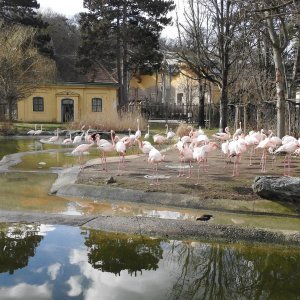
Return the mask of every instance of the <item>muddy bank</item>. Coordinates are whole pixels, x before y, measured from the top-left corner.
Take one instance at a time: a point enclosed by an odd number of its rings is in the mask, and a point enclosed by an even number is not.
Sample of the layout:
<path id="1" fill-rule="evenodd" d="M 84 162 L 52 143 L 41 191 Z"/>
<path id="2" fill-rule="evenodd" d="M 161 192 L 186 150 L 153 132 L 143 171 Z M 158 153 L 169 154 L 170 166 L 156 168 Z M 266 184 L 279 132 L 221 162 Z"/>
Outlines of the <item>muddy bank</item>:
<path id="1" fill-rule="evenodd" d="M 300 247 L 300 232 L 290 232 L 284 231 L 280 232 L 276 232 L 253 228 L 242 228 L 235 226 L 226 226 L 211 224 L 210 222 L 174 220 L 163 219 L 144 217 L 130 217 L 108 216 L 71 216 L 52 214 L 22 212 L 0 211 L 0 222 L 8 223 L 15 222 L 43 224 L 60 224 L 74 226 L 82 226 L 88 229 L 95 229 L 103 231 L 145 235 L 156 237 L 172 239 L 192 239 L 206 241 L 214 241 L 218 240 L 226 242 L 237 242 L 242 241 L 254 243 L 272 243 Z"/>

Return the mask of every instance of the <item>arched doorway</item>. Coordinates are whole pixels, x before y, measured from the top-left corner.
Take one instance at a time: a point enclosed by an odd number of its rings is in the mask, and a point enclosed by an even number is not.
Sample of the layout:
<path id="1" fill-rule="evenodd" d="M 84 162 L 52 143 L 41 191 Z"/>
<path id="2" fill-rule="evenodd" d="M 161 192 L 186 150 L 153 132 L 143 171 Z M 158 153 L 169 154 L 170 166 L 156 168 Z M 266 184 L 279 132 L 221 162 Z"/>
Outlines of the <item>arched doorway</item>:
<path id="1" fill-rule="evenodd" d="M 73 99 L 65 98 L 66 99 L 62 99 L 61 104 L 61 112 L 62 114 L 61 119 L 63 123 L 68 122 L 70 122 L 74 121 L 74 101 Z"/>

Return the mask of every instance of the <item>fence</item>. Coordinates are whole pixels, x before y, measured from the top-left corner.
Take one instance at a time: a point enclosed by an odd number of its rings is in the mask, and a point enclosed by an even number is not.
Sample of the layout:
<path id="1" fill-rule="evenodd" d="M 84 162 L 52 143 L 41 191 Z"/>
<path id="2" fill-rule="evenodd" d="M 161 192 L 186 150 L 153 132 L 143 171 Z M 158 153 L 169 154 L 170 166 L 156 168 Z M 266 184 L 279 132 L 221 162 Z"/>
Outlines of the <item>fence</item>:
<path id="1" fill-rule="evenodd" d="M 232 128 L 236 128 L 240 122 L 243 124 L 243 129 L 250 130 L 271 129 L 276 133 L 276 117 L 277 113 L 276 108 L 276 101 L 271 102 L 265 102 L 258 104 L 246 103 L 248 104 L 228 104 L 228 125 Z M 131 102 L 125 109 L 125 111 L 138 111 L 147 119 L 151 119 L 176 120 L 193 123 L 199 123 L 199 105 L 195 104 L 188 105 L 186 104 L 151 103 L 137 102 Z M 286 114 L 285 118 L 286 122 L 286 134 L 290 134 L 299 137 L 300 133 L 300 103 L 293 100 L 286 100 Z M 205 120 L 206 128 L 219 128 L 219 105 L 213 104 L 205 104 Z"/>

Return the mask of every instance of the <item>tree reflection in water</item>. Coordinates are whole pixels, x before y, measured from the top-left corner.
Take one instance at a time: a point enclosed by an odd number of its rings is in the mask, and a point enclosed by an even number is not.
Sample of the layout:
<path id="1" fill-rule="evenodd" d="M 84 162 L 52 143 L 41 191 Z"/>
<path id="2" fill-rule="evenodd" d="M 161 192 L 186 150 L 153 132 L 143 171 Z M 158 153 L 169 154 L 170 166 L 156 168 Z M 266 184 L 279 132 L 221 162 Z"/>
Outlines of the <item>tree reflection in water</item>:
<path id="1" fill-rule="evenodd" d="M 169 295 L 168 299 L 299 299 L 300 265 L 300 254 L 298 250 L 287 249 L 282 247 L 278 248 L 273 248 L 238 245 L 231 245 L 196 243 L 182 242 L 174 241 L 170 246 L 166 259 L 175 263 L 177 262 L 177 269 L 174 273 L 174 283 Z"/>
<path id="2" fill-rule="evenodd" d="M 94 230 L 90 230 L 88 237 L 86 237 L 85 245 L 87 246 L 88 258 L 89 263 L 96 269 L 98 269 L 104 272 L 110 272 L 120 276 L 121 270 L 127 270 L 130 275 L 136 276 L 139 271 L 141 275 L 143 270 L 156 270 L 158 267 L 158 263 L 162 256 L 163 251 L 160 245 L 160 240 L 137 236 L 129 236 L 129 235 L 101 232 Z"/>
<path id="3" fill-rule="evenodd" d="M 43 238 L 43 236 L 39 235 L 39 229 L 37 225 L 31 225 L 20 224 L 16 225 L 6 226 L 0 228 L 0 273 L 10 272 L 8 274 L 13 274 L 15 270 L 23 268 L 28 265 L 29 258 L 35 256 L 35 251 L 39 244 Z"/>

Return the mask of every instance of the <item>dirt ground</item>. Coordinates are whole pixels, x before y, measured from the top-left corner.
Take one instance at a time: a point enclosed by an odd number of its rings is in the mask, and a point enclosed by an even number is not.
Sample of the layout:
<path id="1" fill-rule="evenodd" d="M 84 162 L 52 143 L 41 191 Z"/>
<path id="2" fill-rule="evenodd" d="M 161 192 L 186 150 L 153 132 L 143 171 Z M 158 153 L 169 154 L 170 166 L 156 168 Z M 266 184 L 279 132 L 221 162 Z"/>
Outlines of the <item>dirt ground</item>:
<path id="1" fill-rule="evenodd" d="M 283 176 L 283 157 L 276 157 L 272 164 L 272 160 L 271 155 L 268 159 L 266 169 L 266 173 L 261 173 L 260 160 L 260 152 L 256 153 L 253 158 L 252 165 L 249 167 L 249 153 L 243 157 L 239 166 L 240 174 L 232 177 L 234 157 L 226 163 L 219 149 L 209 155 L 208 160 L 208 172 L 204 171 L 201 164 L 198 175 L 198 164 L 194 162 L 192 165 L 192 173 L 191 178 L 187 178 L 188 172 L 188 164 L 185 165 L 185 176 L 179 177 L 180 163 L 178 151 L 171 146 L 166 149 L 162 150 L 165 155 L 165 160 L 158 165 L 159 186 L 153 183 L 157 182 L 152 178 L 154 166 L 147 163 L 147 156 L 142 154 L 127 156 L 125 163 L 125 168 L 121 170 L 120 175 L 118 175 L 118 167 L 119 159 L 116 157 L 107 157 L 107 171 L 103 170 L 100 159 L 93 160 L 87 162 L 84 169 L 80 172 L 77 183 L 96 185 L 107 185 L 110 178 L 113 181 L 112 186 L 149 191 L 187 194 L 199 197 L 201 199 L 225 199 L 250 201 L 262 199 L 252 192 L 252 184 L 256 176 L 273 175 Z M 292 158 L 291 176 L 299 176 L 300 172 L 300 161 L 299 157 Z M 138 148 L 134 151 L 138 152 Z"/>

